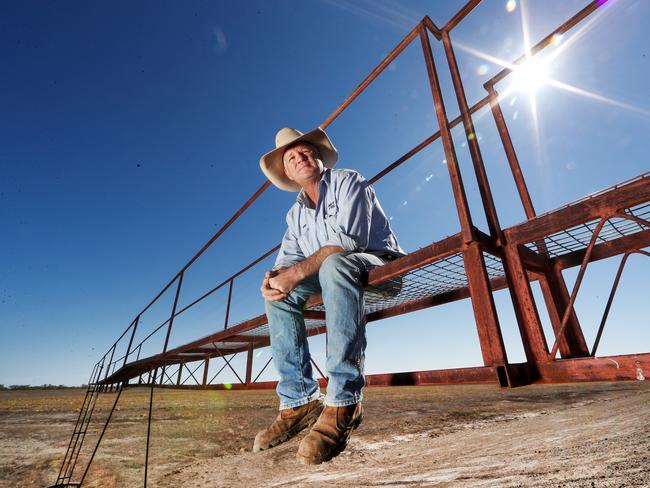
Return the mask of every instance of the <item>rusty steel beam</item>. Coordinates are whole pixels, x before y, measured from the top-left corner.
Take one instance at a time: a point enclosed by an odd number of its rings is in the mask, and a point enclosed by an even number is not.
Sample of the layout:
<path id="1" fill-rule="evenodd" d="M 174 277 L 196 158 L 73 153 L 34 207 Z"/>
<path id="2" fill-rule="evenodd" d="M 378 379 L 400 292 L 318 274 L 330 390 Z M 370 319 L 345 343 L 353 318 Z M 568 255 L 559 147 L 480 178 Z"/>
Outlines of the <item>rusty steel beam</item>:
<path id="1" fill-rule="evenodd" d="M 562 359 L 541 363 L 537 365 L 540 377 L 536 382 L 545 383 L 580 382 L 587 381 L 619 381 L 644 379 L 650 377 L 650 353 L 636 354 L 590 358 Z"/>
<path id="2" fill-rule="evenodd" d="M 422 20 L 421 23 L 425 28 L 429 30 L 434 37 L 439 41 L 441 40 L 441 31 L 429 16 L 425 16 Z"/>
<path id="3" fill-rule="evenodd" d="M 567 312 L 570 300 L 568 290 L 564 279 L 561 270 L 555 267 L 549 267 L 545 273 L 541 274 L 539 281 L 542 292 L 551 323 L 556 336 L 560 336 L 559 350 L 562 358 L 573 358 L 589 356 L 589 351 L 575 310 L 571 306 L 564 333 L 565 334 L 559 335 L 562 327 L 562 318 Z"/>
<path id="4" fill-rule="evenodd" d="M 526 269 L 535 273 L 545 273 L 552 264 L 551 260 L 544 255 L 534 251 L 525 246 L 519 245 L 517 249 L 520 255 L 522 263 Z"/>
<path id="5" fill-rule="evenodd" d="M 602 381 L 620 381 L 644 379 L 650 377 L 650 352 L 626 355 L 567 359 L 540 362 L 535 367 L 535 376 L 530 377 L 531 383 L 556 383 Z M 496 385 L 503 384 L 498 367 L 470 367 L 410 372 L 366 375 L 366 385 L 370 387 L 381 386 L 394 386 L 492 383 Z M 206 385 L 205 389 L 226 390 L 263 389 L 274 389 L 278 382 L 269 381 L 267 382 L 252 382 L 248 385 L 244 384 L 214 384 Z M 525 385 L 529 367 L 525 364 L 508 364 L 509 373 L 517 372 L 524 377 Z M 198 389 L 197 385 L 180 386 L 180 389 Z M 326 385 L 326 381 L 322 378 L 318 380 L 322 388 Z M 163 388 L 178 388 L 173 385 L 157 386 Z M 127 385 L 134 388 L 139 385 Z"/>
<path id="6" fill-rule="evenodd" d="M 482 353 L 485 366 L 495 366 L 507 363 L 507 356 L 500 327 L 482 252 L 479 247 L 478 243 L 471 243 L 463 253 L 463 258 L 474 315 Z"/>
<path id="7" fill-rule="evenodd" d="M 596 261 L 622 254 L 629 250 L 644 248 L 650 246 L 650 230 L 645 230 L 634 234 L 621 237 L 614 240 L 598 244 L 594 247 L 590 258 L 590 262 Z M 581 249 L 552 259 L 552 264 L 560 269 L 566 269 L 580 265 L 586 253 L 586 249 Z"/>
<path id="8" fill-rule="evenodd" d="M 482 0 L 469 0 L 445 25 L 442 29 L 442 35 L 449 32 L 461 22 L 474 8 L 480 4 Z"/>
<path id="9" fill-rule="evenodd" d="M 368 276 L 368 285 L 377 285 L 402 275 L 412 270 L 445 258 L 462 251 L 463 245 L 461 234 L 456 234 L 417 250 L 405 256 L 396 259 L 380 267 L 375 268 L 369 271 Z"/>
<path id="10" fill-rule="evenodd" d="M 490 101 L 490 106 L 504 150 L 506 154 L 506 158 L 510 167 L 520 199 L 524 208 L 525 214 L 528 220 L 534 218 L 536 214 L 529 191 L 527 187 L 511 137 L 498 101 L 498 95 L 493 86 L 488 86 L 488 97 Z"/>
<path id="11" fill-rule="evenodd" d="M 455 368 L 439 370 L 429 370 L 410 372 L 374 374 L 366 375 L 366 386 L 371 387 L 394 386 L 401 386 L 459 384 L 477 384 L 486 383 L 500 385 L 499 375 L 496 367 L 484 367 Z M 248 384 L 209 384 L 204 389 L 225 390 L 268 389 L 274 389 L 277 385 L 276 380 L 266 382 L 252 382 Z M 324 378 L 319 378 L 318 381 L 321 387 L 326 387 L 328 381 Z M 181 389 L 198 389 L 195 385 L 182 386 Z M 165 385 L 164 388 L 174 388 L 173 386 Z"/>
<path id="12" fill-rule="evenodd" d="M 588 265 L 590 261 L 590 256 L 592 252 L 599 234 L 607 220 L 604 216 L 598 223 L 594 230 L 578 273 L 574 285 L 569 301 L 563 314 L 559 329 L 556 332 L 556 339 L 550 353 L 550 358 L 555 358 L 559 345 L 560 340 L 563 339 L 564 334 L 570 315 L 573 311 L 573 307 Z"/>
<path id="13" fill-rule="evenodd" d="M 547 213 L 540 215 L 535 218 L 504 230 L 508 243 L 525 244 L 590 221 L 600 218 L 604 215 L 610 215 L 618 210 L 629 208 L 650 201 L 650 177 L 644 175 L 630 183 L 576 202 Z"/>
<path id="14" fill-rule="evenodd" d="M 548 348 L 541 322 L 529 282 L 528 276 L 519 252 L 519 246 L 507 245 L 504 248 L 504 267 L 507 279 L 510 284 L 509 290 L 527 361 L 532 364 L 548 359 Z"/>

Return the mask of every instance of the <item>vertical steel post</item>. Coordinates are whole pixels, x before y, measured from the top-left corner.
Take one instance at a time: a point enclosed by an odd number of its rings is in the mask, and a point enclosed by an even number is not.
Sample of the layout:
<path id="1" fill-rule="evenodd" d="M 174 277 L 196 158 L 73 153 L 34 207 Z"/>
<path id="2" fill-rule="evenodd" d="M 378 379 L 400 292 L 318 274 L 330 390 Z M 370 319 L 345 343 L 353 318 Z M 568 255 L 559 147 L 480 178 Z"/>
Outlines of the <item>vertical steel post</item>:
<path id="1" fill-rule="evenodd" d="M 169 340 L 176 312 L 177 304 L 178 304 L 179 296 L 182 285 L 184 273 L 182 271 L 179 275 L 177 288 L 176 290 L 175 297 L 167 331 L 163 349 L 164 354 L 167 350 Z"/>
<path id="2" fill-rule="evenodd" d="M 507 358 L 489 281 L 482 252 L 477 241 L 467 201 L 446 113 L 442 92 L 439 82 L 428 34 L 424 24 L 420 24 L 420 37 L 426 65 L 437 118 L 458 213 L 461 226 L 461 233 L 467 246 L 463 253 L 463 258 L 484 362 L 487 367 L 507 363 Z M 496 225 L 495 233 L 498 229 L 498 219 L 491 224 Z M 468 117 L 466 127 L 473 127 Z M 462 85 L 454 87 L 462 90 Z"/>
<path id="3" fill-rule="evenodd" d="M 248 386 L 251 382 L 252 375 L 253 355 L 253 343 L 251 342 L 248 347 L 247 360 L 246 367 L 245 380 L 245 384 Z"/>
<path id="4" fill-rule="evenodd" d="M 111 353 L 107 368 L 106 369 L 104 380 L 109 376 L 111 368 L 112 361 L 114 354 L 116 346 L 116 344 L 114 344 L 111 349 Z"/>
<path id="5" fill-rule="evenodd" d="M 502 365 L 508 362 L 497 313 L 492 294 L 490 283 L 485 266 L 484 258 L 478 243 L 470 243 L 463 253 L 463 257 L 474 314 L 483 358 L 485 366 L 491 366 Z"/>
<path id="6" fill-rule="evenodd" d="M 229 317 L 231 302 L 234 279 L 231 279 L 229 285 L 228 294 L 227 305 L 225 314 L 224 325 L 224 331 L 228 326 Z"/>
<path id="7" fill-rule="evenodd" d="M 477 137 L 463 85 L 462 80 L 454 52 L 449 34 L 446 30 L 442 30 L 441 33 L 443 43 L 462 120 L 465 131 L 466 138 L 476 177 L 481 198 L 483 205 L 490 234 L 494 239 L 501 240 L 501 230 L 498 217 L 484 163 L 482 157 Z"/>
<path id="8" fill-rule="evenodd" d="M 513 178 L 526 216 L 529 220 L 535 218 L 536 214 L 507 125 L 499 103 L 498 94 L 492 84 L 487 84 L 486 88 L 489 96 L 491 109 Z M 540 278 L 539 282 L 554 330 L 557 333 L 561 327 L 561 317 L 565 313 L 569 298 L 568 292 L 562 273 L 549 264 Z M 583 357 L 589 354 L 576 313 L 572 311 L 568 321 L 568 326 L 566 332 L 566 339 L 561 340 L 561 351 L 562 357 Z M 519 297 L 518 301 L 523 303 L 526 318 L 528 322 L 527 327 L 532 334 L 527 334 L 530 338 L 538 335 L 536 329 L 541 326 L 534 299 L 530 290 L 530 286 L 523 286 L 514 286 L 514 293 L 524 294 L 528 296 Z M 547 345 L 542 350 L 539 337 L 533 337 L 533 343 L 528 345 L 536 350 L 534 356 L 541 356 Z M 541 255 L 546 255 L 546 246 L 542 238 L 537 244 Z M 513 275 L 519 275 L 518 271 L 512 269 Z M 513 263 L 513 268 L 517 268 L 520 263 Z M 531 314 L 530 307 L 535 308 L 535 312 Z M 514 256 L 514 251 L 507 256 Z"/>
<path id="9" fill-rule="evenodd" d="M 536 214 L 533 205 L 515 150 L 498 101 L 498 95 L 493 85 L 488 85 L 486 88 L 489 95 L 491 108 L 498 132 L 501 139 L 512 174 L 527 218 L 529 219 L 534 218 Z"/>
<path id="10" fill-rule="evenodd" d="M 535 303 L 527 273 L 516 245 L 508 244 L 504 247 L 504 268 L 515 313 L 527 361 L 532 364 L 548 360 L 548 347 L 542 326 Z"/>
<path id="11" fill-rule="evenodd" d="M 436 114 L 449 173 L 464 242 L 470 242 L 475 240 L 474 230 L 455 151 L 452 138 L 447 119 L 446 112 L 427 31 L 423 24 L 419 25 L 419 33 L 421 42 Z"/>
<path id="12" fill-rule="evenodd" d="M 184 363 L 180 361 L 179 366 L 179 367 L 177 375 L 177 386 L 181 384 L 180 382 L 181 382 L 182 371 Z"/>
<path id="13" fill-rule="evenodd" d="M 206 354 L 202 381 L 202 385 L 205 386 L 207 385 L 208 375 L 209 368 L 210 356 L 209 354 Z"/>
<path id="14" fill-rule="evenodd" d="M 144 488 L 147 486 L 148 468 L 149 452 L 150 446 L 151 424 L 152 412 L 153 396 L 154 386 L 152 385 L 150 390 L 150 394 L 148 414 L 147 439 L 146 437 L 145 463 L 144 472 Z M 156 377 L 156 371 L 154 371 L 154 377 L 153 382 L 155 385 Z"/>
<path id="15" fill-rule="evenodd" d="M 172 311 L 170 316 L 168 328 L 166 334 L 163 350 L 163 355 L 167 350 L 167 349 L 174 320 L 176 313 L 177 306 L 184 276 L 184 272 L 180 272 L 179 274 L 177 287 L 173 304 Z M 161 381 L 161 385 L 164 381 L 164 376 L 166 365 L 163 365 L 162 368 Z"/>
<path id="16" fill-rule="evenodd" d="M 124 367 L 127 363 L 128 357 L 131 351 L 132 344 L 134 339 L 139 322 L 140 318 L 139 314 L 134 321 L 132 325 L 133 325 L 133 329 L 132 332 L 127 348 L 123 365 Z"/>

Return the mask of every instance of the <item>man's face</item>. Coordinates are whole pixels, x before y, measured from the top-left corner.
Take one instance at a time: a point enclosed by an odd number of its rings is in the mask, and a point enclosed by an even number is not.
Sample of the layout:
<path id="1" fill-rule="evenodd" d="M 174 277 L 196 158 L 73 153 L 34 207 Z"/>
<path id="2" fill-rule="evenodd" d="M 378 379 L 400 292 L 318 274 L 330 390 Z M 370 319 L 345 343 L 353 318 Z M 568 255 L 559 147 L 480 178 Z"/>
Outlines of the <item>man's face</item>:
<path id="1" fill-rule="evenodd" d="M 306 182 L 319 178 L 323 168 L 322 163 L 319 159 L 315 148 L 308 144 L 303 144 L 299 143 L 285 151 L 283 158 L 285 172 L 289 179 L 296 182 L 302 186 Z"/>

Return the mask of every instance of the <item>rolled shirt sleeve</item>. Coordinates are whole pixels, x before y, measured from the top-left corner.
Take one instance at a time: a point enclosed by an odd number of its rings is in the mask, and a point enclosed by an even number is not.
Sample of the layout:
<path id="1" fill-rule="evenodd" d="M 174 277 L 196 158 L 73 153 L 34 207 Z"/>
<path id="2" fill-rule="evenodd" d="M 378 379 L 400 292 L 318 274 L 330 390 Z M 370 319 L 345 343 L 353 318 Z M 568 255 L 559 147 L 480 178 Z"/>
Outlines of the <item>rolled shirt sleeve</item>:
<path id="1" fill-rule="evenodd" d="M 365 251 L 369 243 L 372 211 L 373 191 L 364 178 L 357 173 L 351 172 L 341 182 L 337 196 L 338 207 L 328 217 L 330 235 L 325 245 L 339 246 L 346 251 Z"/>
<path id="2" fill-rule="evenodd" d="M 292 266 L 305 259 L 305 256 L 299 245 L 297 238 L 290 225 L 289 226 L 284 235 L 279 252 L 276 258 L 273 270 Z"/>

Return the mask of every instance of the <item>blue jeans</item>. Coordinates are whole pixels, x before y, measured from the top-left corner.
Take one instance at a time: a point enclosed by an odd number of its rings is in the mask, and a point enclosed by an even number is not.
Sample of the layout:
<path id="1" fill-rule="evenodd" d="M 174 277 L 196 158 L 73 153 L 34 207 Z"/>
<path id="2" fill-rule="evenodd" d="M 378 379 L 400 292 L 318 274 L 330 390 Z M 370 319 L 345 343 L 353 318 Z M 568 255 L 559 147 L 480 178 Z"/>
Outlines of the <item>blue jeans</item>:
<path id="1" fill-rule="evenodd" d="M 304 305 L 311 295 L 321 291 L 326 312 L 327 342 L 327 355 L 326 366 L 329 379 L 325 401 L 326 405 L 339 407 L 357 403 L 362 400 L 362 389 L 365 383 L 364 374 L 364 354 L 366 345 L 364 301 L 364 293 L 361 281 L 362 274 L 369 269 L 384 264 L 386 260 L 372 254 L 352 252 L 343 252 L 328 256 L 322 264 L 318 273 L 305 279 L 282 301 L 266 301 L 266 314 L 269 322 L 271 346 L 275 365 L 280 377 L 276 390 L 280 400 L 280 409 L 303 405 L 320 397 L 319 383 L 313 378 L 311 362 L 303 313 Z"/>

